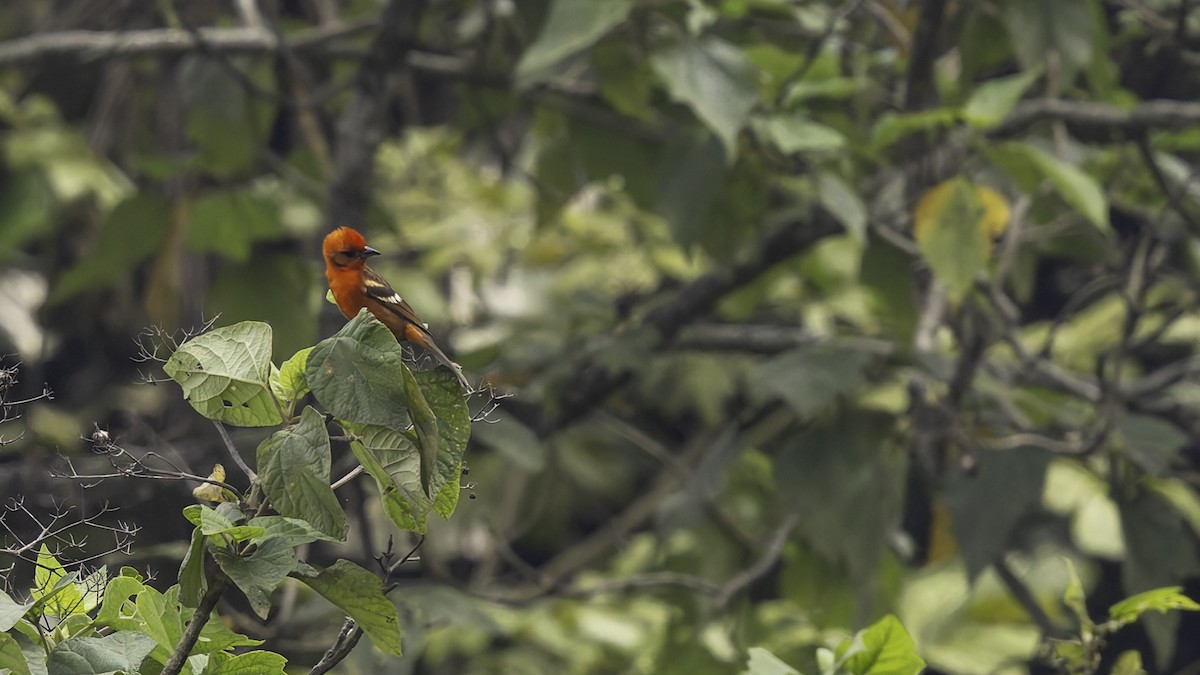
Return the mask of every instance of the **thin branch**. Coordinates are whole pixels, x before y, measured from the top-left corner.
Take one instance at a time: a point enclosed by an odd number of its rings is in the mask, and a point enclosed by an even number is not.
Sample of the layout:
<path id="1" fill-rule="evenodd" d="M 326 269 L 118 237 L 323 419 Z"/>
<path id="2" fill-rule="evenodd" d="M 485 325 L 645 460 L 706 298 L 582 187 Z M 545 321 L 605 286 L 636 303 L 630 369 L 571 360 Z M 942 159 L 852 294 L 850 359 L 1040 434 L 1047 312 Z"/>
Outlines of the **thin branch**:
<path id="1" fill-rule="evenodd" d="M 1169 100 L 1150 100 L 1128 109 L 1106 104 L 1059 99 L 1041 99 L 1022 102 L 996 127 L 989 132 L 992 137 L 1008 137 L 1020 132 L 1034 123 L 1049 120 L 1058 120 L 1077 127 L 1126 132 L 1131 134 L 1143 132 L 1150 129 L 1182 129 L 1200 125 L 1200 103 Z"/>
<path id="2" fill-rule="evenodd" d="M 1019 579 L 1006 560 L 1001 558 L 994 561 L 993 566 L 1001 580 L 1015 599 L 1028 614 L 1033 621 L 1040 629 L 1045 637 L 1054 638 L 1064 638 L 1069 636 L 1063 629 L 1056 625 L 1044 610 L 1028 587 Z"/>
<path id="3" fill-rule="evenodd" d="M 351 617 L 347 617 L 335 642 L 325 653 L 319 662 L 309 671 L 309 675 L 322 675 L 329 671 L 347 657 L 362 637 L 362 631 Z"/>
<path id="4" fill-rule="evenodd" d="M 201 599 L 179 642 L 161 671 L 161 675 L 177 675 L 181 670 L 189 654 L 196 643 L 204 626 L 208 621 L 216 605 L 220 599 L 226 587 L 226 581 L 223 574 L 218 574 L 210 583 L 209 589 Z"/>
<path id="5" fill-rule="evenodd" d="M 715 599 L 716 604 L 720 607 L 726 606 L 732 598 L 768 573 L 778 561 L 788 539 L 799 523 L 799 514 L 791 514 L 784 521 L 772 534 L 759 558 L 750 566 L 732 577 L 721 589 Z"/>
<path id="6" fill-rule="evenodd" d="M 213 424 L 217 430 L 226 448 L 234 462 L 247 476 L 251 482 L 257 480 L 257 475 L 247 464 L 238 451 L 223 424 L 219 421 L 213 420 Z"/>

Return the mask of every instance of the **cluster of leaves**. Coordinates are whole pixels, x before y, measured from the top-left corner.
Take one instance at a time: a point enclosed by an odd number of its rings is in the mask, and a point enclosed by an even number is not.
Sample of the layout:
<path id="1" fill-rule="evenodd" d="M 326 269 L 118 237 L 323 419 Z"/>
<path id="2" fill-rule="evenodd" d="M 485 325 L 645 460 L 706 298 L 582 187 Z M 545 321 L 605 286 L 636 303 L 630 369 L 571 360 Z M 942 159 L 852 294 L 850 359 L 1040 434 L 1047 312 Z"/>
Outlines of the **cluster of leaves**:
<path id="1" fill-rule="evenodd" d="M 244 594 L 252 610 L 265 620 L 271 608 L 271 593 L 288 577 L 296 579 L 340 609 L 384 654 L 401 654 L 401 628 L 395 605 L 385 594 L 384 578 L 346 559 L 319 570 L 297 558 L 296 547 L 317 541 L 342 542 L 347 534 L 347 520 L 331 485 L 331 446 L 326 424 L 331 418 L 345 430 L 354 454 L 377 483 L 383 507 L 399 528 L 424 533 L 430 511 L 449 518 L 457 504 L 463 454 L 470 431 L 470 418 L 456 377 L 446 369 L 413 374 L 403 362 L 403 351 L 386 328 L 364 310 L 333 337 L 301 351 L 276 368 L 271 359 L 271 326 L 249 321 L 209 331 L 181 344 L 163 366 L 195 409 L 210 420 L 240 426 L 283 426 L 259 444 L 251 488 L 242 496 L 225 484 L 222 470 L 200 494 L 216 505 L 188 505 L 182 515 L 195 526 L 175 584 L 162 593 L 146 585 L 140 575 L 128 568 L 109 580 L 103 567 L 82 581 L 67 572 L 43 544 L 31 601 L 22 605 L 0 594 L 0 623 L 4 623 L 0 637 L 0 668 L 16 673 L 149 672 L 153 662 L 160 668 L 182 647 L 187 660 L 175 672 L 215 675 L 240 672 L 283 673 L 284 657 L 256 650 L 233 656 L 232 649 L 260 644 L 206 619 L 216 600 L 230 583 Z M 328 411 L 328 417 L 310 406 L 294 412 L 309 392 Z M 204 626 L 190 641 L 183 639 L 185 626 Z"/>

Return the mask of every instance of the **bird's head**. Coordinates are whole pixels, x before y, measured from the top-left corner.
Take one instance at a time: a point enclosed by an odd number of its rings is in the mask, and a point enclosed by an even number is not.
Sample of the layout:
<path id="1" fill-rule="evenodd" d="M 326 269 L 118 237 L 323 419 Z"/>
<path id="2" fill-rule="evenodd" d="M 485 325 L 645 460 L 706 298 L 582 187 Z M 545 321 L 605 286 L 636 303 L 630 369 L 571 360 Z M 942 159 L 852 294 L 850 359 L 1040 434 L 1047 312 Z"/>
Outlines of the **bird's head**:
<path id="1" fill-rule="evenodd" d="M 325 260 L 329 266 L 340 269 L 361 269 L 365 264 L 366 259 L 372 256 L 379 255 L 379 251 L 367 245 L 364 237 L 354 229 L 347 227 L 339 227 L 326 236 L 323 243 L 323 252 Z"/>

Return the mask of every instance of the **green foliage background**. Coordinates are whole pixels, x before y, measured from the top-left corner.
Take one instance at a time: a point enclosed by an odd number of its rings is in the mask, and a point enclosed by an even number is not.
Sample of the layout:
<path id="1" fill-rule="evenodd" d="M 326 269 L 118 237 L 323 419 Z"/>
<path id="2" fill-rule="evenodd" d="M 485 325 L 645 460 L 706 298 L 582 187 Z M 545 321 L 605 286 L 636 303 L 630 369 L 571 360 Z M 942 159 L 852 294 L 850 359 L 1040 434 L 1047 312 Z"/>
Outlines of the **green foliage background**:
<path id="1" fill-rule="evenodd" d="M 276 362 L 335 333 L 345 321 L 324 299 L 318 244 L 331 225 L 355 225 L 384 253 L 377 265 L 474 377 L 508 398 L 474 427 L 466 458 L 473 495 L 449 521 L 431 519 L 419 566 L 393 594 L 405 633 L 402 666 L 362 643 L 339 672 L 518 673 L 764 673 L 827 670 L 847 635 L 889 633 L 897 618 L 930 668 L 951 673 L 1023 672 L 1047 658 L 1040 638 L 1077 636 L 1123 597 L 1170 585 L 1196 596 L 1200 403 L 1195 350 L 1200 211 L 1194 179 L 1200 117 L 1200 12 L 1183 0 L 816 0 L 469 0 L 132 3 L 14 0 L 0 7 L 0 351 L 20 359 L 24 394 L 48 382 L 58 395 L 25 409 L 25 438 L 0 448 L 0 494 L 110 497 L 143 524 L 140 560 L 175 569 L 191 525 L 166 519 L 192 500 L 183 486 L 107 484 L 87 493 L 40 477 L 52 453 L 83 454 L 95 420 L 132 445 L 168 452 L 202 476 L 221 455 L 219 440 L 171 386 L 138 387 L 133 338 L 145 324 L 176 328 L 252 320 L 271 324 Z M 1153 613 L 1129 628 L 1114 612 L 1111 637 L 1096 649 L 1106 669 L 1134 649 L 1149 672 L 1171 672 L 1200 662 L 1191 617 Z M 237 628 L 287 655 L 296 669 L 317 661 L 339 626 L 312 592 L 285 589 L 286 598 L 265 628 L 235 606 Z M 350 516 L 348 546 L 312 543 L 312 557 L 372 563 L 394 532 L 367 480 L 337 492 Z M 1088 606 L 1064 605 L 1072 578 L 1072 562 Z M 334 452 L 334 476 L 363 449 L 342 446 Z M 250 429 L 234 437 L 245 448 L 265 438 Z"/>

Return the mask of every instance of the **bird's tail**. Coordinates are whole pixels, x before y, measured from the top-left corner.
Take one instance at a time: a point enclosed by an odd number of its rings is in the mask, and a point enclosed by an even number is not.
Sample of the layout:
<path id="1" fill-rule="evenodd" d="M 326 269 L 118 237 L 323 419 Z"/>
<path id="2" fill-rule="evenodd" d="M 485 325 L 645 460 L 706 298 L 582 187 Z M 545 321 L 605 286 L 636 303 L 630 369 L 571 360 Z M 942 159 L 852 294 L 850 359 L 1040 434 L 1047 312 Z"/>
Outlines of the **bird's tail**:
<path id="1" fill-rule="evenodd" d="M 424 340 L 419 343 L 427 350 L 442 364 L 448 367 L 456 376 L 462 388 L 467 391 L 471 391 L 472 387 L 465 375 L 461 366 L 447 356 L 431 337 L 425 336 Z"/>

